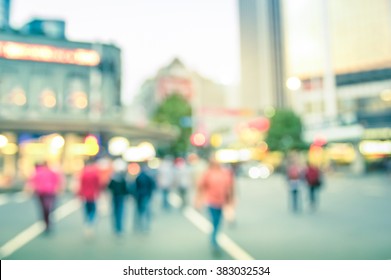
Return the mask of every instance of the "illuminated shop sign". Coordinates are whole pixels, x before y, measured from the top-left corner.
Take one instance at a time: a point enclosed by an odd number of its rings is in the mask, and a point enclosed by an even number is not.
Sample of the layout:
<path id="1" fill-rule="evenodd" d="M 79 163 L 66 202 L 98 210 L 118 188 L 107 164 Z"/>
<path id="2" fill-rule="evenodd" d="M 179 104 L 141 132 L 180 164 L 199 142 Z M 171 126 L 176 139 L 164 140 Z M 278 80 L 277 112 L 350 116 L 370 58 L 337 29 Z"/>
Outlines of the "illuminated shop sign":
<path id="1" fill-rule="evenodd" d="M 28 60 L 32 61 L 78 65 L 85 66 L 95 66 L 99 64 L 100 60 L 100 56 L 96 51 L 87 49 L 68 49 L 45 45 L 29 44 L 7 41 L 0 41 L 0 58 L 3 58 L 13 60 Z"/>

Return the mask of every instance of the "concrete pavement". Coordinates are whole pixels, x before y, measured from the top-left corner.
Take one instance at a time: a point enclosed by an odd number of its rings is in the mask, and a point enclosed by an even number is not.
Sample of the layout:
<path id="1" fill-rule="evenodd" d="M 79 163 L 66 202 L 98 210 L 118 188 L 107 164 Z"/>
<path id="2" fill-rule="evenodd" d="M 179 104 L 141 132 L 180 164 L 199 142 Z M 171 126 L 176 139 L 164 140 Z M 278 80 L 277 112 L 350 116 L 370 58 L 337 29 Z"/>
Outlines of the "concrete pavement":
<path id="1" fill-rule="evenodd" d="M 132 201 L 127 202 L 126 233 L 123 238 L 116 238 L 112 232 L 109 200 L 102 198 L 99 209 L 100 218 L 93 238 L 87 240 L 83 233 L 81 209 L 73 204 L 74 210 L 61 211 L 63 216 L 56 224 L 55 232 L 51 236 L 37 235 L 5 258 L 12 259 L 226 259 L 251 257 L 258 259 L 391 259 L 391 220 L 389 216 L 391 212 L 391 190 L 390 177 L 380 174 L 357 177 L 351 177 L 335 175 L 327 178 L 326 183 L 320 194 L 320 207 L 316 213 L 309 212 L 304 185 L 301 193 L 302 201 L 302 211 L 296 214 L 290 213 L 288 205 L 289 194 L 284 178 L 277 174 L 265 180 L 253 180 L 242 178 L 238 181 L 237 187 L 236 224 L 230 226 L 227 222 L 223 226 L 228 251 L 215 256 L 209 247 L 209 238 L 207 234 L 207 211 L 197 212 L 189 208 L 183 213 L 177 209 L 173 209 L 168 213 L 161 211 L 159 201 L 155 201 L 152 229 L 148 235 L 142 235 L 131 232 L 132 210 Z M 0 198 L 0 249 L 13 238 L 38 220 L 38 211 L 34 200 L 19 194 L 14 196 L 2 194 Z M 73 198 L 68 195 L 60 198 L 59 205 L 65 204 Z"/>

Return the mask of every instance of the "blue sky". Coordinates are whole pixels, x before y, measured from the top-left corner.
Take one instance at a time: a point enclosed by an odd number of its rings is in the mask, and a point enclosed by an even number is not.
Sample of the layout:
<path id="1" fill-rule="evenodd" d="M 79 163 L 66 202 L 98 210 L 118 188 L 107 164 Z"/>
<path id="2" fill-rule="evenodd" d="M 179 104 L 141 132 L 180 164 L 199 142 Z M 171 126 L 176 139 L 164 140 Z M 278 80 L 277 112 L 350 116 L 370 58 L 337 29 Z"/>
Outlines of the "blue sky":
<path id="1" fill-rule="evenodd" d="M 112 42 L 123 49 L 123 66 L 124 72 L 123 81 L 124 101 L 128 101 L 145 79 L 154 75 L 159 68 L 166 65 L 175 57 L 179 57 L 188 66 L 202 75 L 224 84 L 237 84 L 240 76 L 238 16 L 236 0 L 131 0 L 112 0 L 108 1 L 94 0 L 13 0 L 12 8 L 11 21 L 14 27 L 19 27 L 33 17 L 66 19 L 67 25 L 67 35 L 70 40 Z"/>

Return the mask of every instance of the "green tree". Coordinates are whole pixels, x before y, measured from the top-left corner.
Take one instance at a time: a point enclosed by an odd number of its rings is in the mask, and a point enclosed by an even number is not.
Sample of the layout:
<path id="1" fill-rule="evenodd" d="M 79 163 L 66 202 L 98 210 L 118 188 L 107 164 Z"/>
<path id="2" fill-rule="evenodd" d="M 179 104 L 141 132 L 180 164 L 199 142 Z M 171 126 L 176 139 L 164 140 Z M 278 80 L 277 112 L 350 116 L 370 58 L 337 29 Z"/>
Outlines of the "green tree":
<path id="1" fill-rule="evenodd" d="M 189 139 L 192 132 L 191 122 L 192 110 L 191 106 L 187 100 L 180 94 L 175 93 L 170 95 L 159 105 L 154 114 L 153 119 L 156 123 L 163 124 L 167 124 L 175 126 L 179 129 L 179 135 L 176 141 L 172 143 L 170 147 L 165 152 L 178 156 L 184 153 L 186 153 L 189 147 Z"/>
<path id="2" fill-rule="evenodd" d="M 302 139 L 302 125 L 301 120 L 293 111 L 285 109 L 280 109 L 275 112 L 274 116 L 270 120 L 270 127 L 266 138 L 266 142 L 268 145 L 270 150 L 275 151 L 281 151 L 286 153 L 291 150 L 299 150 L 307 148 L 305 144 Z"/>

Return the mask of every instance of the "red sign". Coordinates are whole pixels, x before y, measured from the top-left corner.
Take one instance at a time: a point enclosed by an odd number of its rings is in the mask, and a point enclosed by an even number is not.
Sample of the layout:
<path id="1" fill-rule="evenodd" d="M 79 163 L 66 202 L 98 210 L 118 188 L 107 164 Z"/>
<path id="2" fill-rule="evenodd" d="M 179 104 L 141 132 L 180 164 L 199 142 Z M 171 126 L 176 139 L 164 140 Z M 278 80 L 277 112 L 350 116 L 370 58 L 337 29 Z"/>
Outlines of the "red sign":
<path id="1" fill-rule="evenodd" d="M 187 99 L 187 100 L 191 100 L 191 99 L 193 95 L 193 88 L 191 80 L 189 79 L 174 77 L 165 77 L 158 80 L 158 88 L 157 90 L 158 98 L 162 100 L 163 99 L 171 94 L 176 93 L 181 95 Z"/>

